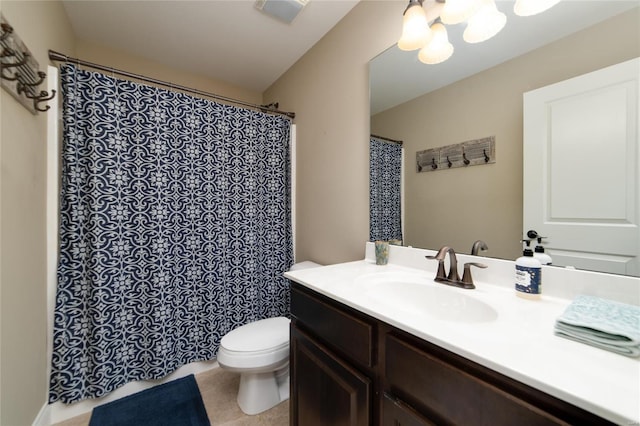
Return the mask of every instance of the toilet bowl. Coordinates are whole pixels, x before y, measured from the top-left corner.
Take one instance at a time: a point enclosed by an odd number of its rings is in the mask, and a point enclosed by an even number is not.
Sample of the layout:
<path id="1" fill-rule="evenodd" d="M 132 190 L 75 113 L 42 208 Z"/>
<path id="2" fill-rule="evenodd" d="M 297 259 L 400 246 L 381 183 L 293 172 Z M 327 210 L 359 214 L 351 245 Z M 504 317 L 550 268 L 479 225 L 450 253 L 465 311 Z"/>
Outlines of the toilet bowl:
<path id="1" fill-rule="evenodd" d="M 257 321 L 243 325 L 226 334 L 221 340 L 217 357 L 220 367 L 229 371 L 240 373 L 240 382 L 237 399 L 238 405 L 245 414 L 254 415 L 269 409 L 289 398 L 289 329 L 290 319 L 283 317 L 275 317 Z M 312 262 L 303 262 L 292 266 L 291 270 L 302 269 L 321 266 Z"/>
<path id="2" fill-rule="evenodd" d="M 257 414 L 274 406 L 288 398 L 289 321 L 286 317 L 276 317 L 250 323 L 237 328 L 225 335 L 221 341 L 217 357 L 219 365 L 226 370 L 240 373 L 240 384 L 237 399 L 238 404 L 243 412 L 250 415 Z"/>

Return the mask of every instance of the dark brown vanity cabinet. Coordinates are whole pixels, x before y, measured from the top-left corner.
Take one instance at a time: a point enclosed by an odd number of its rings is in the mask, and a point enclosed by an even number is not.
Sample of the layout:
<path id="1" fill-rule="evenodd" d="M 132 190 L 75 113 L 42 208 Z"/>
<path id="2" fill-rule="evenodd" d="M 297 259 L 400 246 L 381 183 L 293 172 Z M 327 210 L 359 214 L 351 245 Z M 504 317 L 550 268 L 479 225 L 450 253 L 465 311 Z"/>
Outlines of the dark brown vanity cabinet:
<path id="1" fill-rule="evenodd" d="M 438 424 L 429 420 L 401 400 L 392 396 L 392 395 L 385 393 L 383 394 L 382 411 L 382 420 L 380 424 L 384 425 L 401 426 L 432 426 Z"/>
<path id="2" fill-rule="evenodd" d="M 296 396 L 291 398 L 291 424 L 309 426 L 343 425 L 364 426 L 371 424 L 370 413 L 371 387 L 371 380 L 335 355 L 297 327 L 292 326 L 291 346 L 294 356 L 291 364 L 292 382 L 291 394 Z"/>
<path id="3" fill-rule="evenodd" d="M 299 285 L 294 282 L 291 294 L 291 379 L 290 424 L 302 426 L 365 425 L 414 426 L 437 425 L 582 425 L 613 424 L 586 411 L 544 393 L 407 333 Z"/>
<path id="4" fill-rule="evenodd" d="M 328 299 L 316 296 L 294 284 L 291 293 L 291 306 L 292 310 L 290 372 L 291 376 L 290 425 L 311 426 L 342 425 L 347 426 L 367 426 L 374 423 L 371 408 L 373 388 L 372 372 L 373 362 L 374 325 L 330 303 Z"/>

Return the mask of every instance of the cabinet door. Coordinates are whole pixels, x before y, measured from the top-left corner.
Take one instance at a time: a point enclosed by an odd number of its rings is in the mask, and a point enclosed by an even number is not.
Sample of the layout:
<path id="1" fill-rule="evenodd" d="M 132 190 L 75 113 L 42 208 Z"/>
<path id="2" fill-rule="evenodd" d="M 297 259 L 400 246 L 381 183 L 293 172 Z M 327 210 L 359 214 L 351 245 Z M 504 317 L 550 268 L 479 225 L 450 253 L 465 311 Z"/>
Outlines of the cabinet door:
<path id="1" fill-rule="evenodd" d="M 382 406 L 383 410 L 382 417 L 382 425 L 389 426 L 433 426 L 436 424 L 429 421 L 401 401 L 394 398 L 385 393 Z"/>
<path id="2" fill-rule="evenodd" d="M 371 383 L 368 378 L 335 356 L 292 323 L 291 330 L 291 381 L 292 385 L 291 400 L 291 425 L 310 426 L 342 426 L 369 426 L 370 416 Z"/>

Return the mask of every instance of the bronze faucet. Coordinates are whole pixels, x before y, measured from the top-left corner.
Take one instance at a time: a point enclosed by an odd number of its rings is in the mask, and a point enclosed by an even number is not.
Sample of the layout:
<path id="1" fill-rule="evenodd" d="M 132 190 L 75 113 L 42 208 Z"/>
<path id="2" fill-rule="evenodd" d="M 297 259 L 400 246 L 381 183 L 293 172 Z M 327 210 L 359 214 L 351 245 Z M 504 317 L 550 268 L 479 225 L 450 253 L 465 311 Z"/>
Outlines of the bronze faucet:
<path id="1" fill-rule="evenodd" d="M 424 256 L 428 259 L 438 260 L 439 261 L 437 274 L 434 280 L 438 282 L 456 287 L 468 289 L 474 289 L 475 287 L 471 274 L 470 267 L 473 266 L 486 269 L 487 265 L 475 262 L 465 263 L 463 276 L 460 280 L 457 267 L 457 259 L 454 249 L 447 246 L 441 247 L 436 256 Z M 444 262 L 447 254 L 449 254 L 450 265 L 449 268 L 449 272 L 446 276 Z"/>
<path id="2" fill-rule="evenodd" d="M 487 245 L 484 241 L 480 240 L 476 240 L 473 244 L 471 251 L 471 255 L 472 255 L 476 256 L 480 250 L 488 250 L 488 246 Z"/>

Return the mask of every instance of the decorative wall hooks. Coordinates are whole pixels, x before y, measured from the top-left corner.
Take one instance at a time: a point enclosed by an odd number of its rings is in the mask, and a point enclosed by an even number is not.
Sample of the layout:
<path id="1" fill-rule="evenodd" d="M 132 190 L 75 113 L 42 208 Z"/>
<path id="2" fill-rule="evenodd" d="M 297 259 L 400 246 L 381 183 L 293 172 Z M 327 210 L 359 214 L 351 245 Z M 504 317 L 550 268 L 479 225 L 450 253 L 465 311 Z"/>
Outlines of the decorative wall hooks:
<path id="1" fill-rule="evenodd" d="M 491 136 L 485 138 L 467 141 L 462 143 L 424 150 L 416 152 L 416 172 L 425 172 L 443 170 L 454 168 L 495 163 L 495 136 Z"/>
<path id="2" fill-rule="evenodd" d="M 24 106 L 35 115 L 39 111 L 47 111 L 50 107 L 46 105 L 42 106 L 41 104 L 53 99 L 55 95 L 55 90 L 50 94 L 44 90 L 38 90 L 38 86 L 42 84 L 46 77 L 46 73 L 39 71 L 39 66 L 29 50 L 24 44 L 4 17 L 0 14 L 0 24 L 1 28 L 0 39 L 0 78 L 2 87 L 6 90 Z"/>

